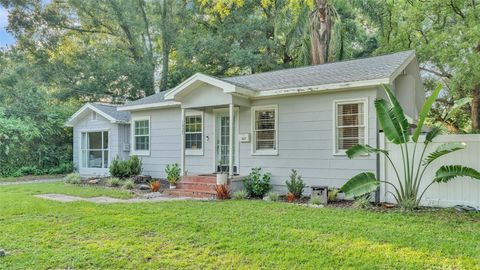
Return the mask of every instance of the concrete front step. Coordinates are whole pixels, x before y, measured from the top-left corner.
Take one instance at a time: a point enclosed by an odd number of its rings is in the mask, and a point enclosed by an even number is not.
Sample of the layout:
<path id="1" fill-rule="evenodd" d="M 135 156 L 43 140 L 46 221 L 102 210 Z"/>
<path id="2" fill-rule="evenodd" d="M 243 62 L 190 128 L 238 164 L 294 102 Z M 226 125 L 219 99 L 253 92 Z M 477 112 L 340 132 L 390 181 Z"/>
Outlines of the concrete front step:
<path id="1" fill-rule="evenodd" d="M 202 191 L 191 189 L 167 189 L 169 190 L 165 190 L 165 193 L 171 196 L 183 197 L 202 198 L 214 199 L 216 196 L 216 192 L 214 191 Z"/>
<path id="2" fill-rule="evenodd" d="M 190 176 L 183 176 L 180 182 L 184 181 L 187 182 L 208 183 L 216 184 L 216 176 L 214 175 L 203 176 L 201 175 L 192 175 Z"/>
<path id="3" fill-rule="evenodd" d="M 191 181 L 180 180 L 182 181 L 177 182 L 176 187 L 177 185 L 177 189 L 186 189 L 190 190 L 207 191 L 215 192 L 215 183 L 192 182 Z"/>

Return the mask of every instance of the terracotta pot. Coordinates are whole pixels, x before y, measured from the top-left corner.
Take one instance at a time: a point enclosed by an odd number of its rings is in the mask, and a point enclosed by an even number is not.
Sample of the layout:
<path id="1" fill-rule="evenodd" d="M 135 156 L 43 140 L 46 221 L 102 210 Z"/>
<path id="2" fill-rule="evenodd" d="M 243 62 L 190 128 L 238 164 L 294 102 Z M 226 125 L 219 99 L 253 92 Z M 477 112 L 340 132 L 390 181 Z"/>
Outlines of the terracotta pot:
<path id="1" fill-rule="evenodd" d="M 150 188 L 152 192 L 158 192 L 158 191 L 160 188 L 160 181 L 154 181 L 150 183 Z"/>

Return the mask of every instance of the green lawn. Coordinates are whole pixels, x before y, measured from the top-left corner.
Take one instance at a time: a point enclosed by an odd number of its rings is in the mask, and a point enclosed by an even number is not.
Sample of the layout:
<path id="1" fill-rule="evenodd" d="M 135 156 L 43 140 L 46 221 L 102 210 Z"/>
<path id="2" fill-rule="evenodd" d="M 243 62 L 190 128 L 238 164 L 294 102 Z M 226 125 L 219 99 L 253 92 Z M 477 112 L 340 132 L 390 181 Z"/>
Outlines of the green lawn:
<path id="1" fill-rule="evenodd" d="M 35 198 L 31 194 L 46 193 L 61 193 L 86 197 L 104 195 L 125 198 L 130 194 L 113 190 L 68 186 L 61 183 L 49 183 L 0 187 L 0 247 L 10 253 L 5 257 L 0 257 L 0 269 L 171 269 L 185 268 L 202 269 L 221 269 L 225 268 L 244 269 L 260 268 L 275 269 L 361 268 L 365 269 L 386 268 L 431 268 L 474 269 L 480 267 L 480 214 L 458 214 L 452 211 L 409 213 L 390 212 L 386 213 L 352 209 L 308 208 L 282 203 L 271 203 L 260 201 L 239 201 L 205 202 L 197 201 L 98 205 L 87 202 L 62 203 Z"/>

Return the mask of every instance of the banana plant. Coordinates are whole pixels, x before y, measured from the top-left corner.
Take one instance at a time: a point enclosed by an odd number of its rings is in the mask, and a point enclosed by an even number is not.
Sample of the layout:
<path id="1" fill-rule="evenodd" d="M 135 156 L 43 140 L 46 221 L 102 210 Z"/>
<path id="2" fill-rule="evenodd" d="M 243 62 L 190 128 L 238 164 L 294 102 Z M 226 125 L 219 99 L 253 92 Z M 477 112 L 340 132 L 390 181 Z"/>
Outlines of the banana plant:
<path id="1" fill-rule="evenodd" d="M 469 177 L 480 180 L 480 173 L 474 169 L 459 165 L 449 165 L 441 166 L 436 172 L 435 178 L 421 191 L 420 188 L 426 169 L 438 158 L 445 155 L 465 148 L 467 144 L 458 142 L 442 144 L 433 152 L 426 155 L 427 147 L 441 131 L 438 127 L 432 128 L 426 135 L 424 140 L 420 143 L 419 138 L 429 111 L 442 88 L 441 83 L 435 89 L 430 97 L 426 100 L 420 113 L 418 123 L 412 135 L 409 131 L 409 124 L 401 106 L 389 87 L 385 85 L 383 86 L 389 100 L 379 99 L 375 101 L 375 107 L 378 120 L 388 141 L 400 148 L 402 159 L 401 164 L 393 163 L 388 150 L 380 149 L 367 145 L 356 145 L 345 152 L 350 159 L 367 154 L 379 154 L 384 155 L 393 168 L 398 182 L 398 186 L 387 180 L 378 180 L 374 174 L 370 172 L 359 173 L 342 186 L 341 189 L 347 197 L 357 197 L 375 191 L 381 183 L 392 186 L 394 192 L 390 192 L 399 205 L 408 205 L 417 207 L 426 191 L 435 183 L 445 183 L 457 177 Z M 413 148 L 408 146 L 409 142 L 413 142 Z M 403 174 L 401 176 L 398 170 L 402 170 Z M 421 154 L 419 158 L 415 155 Z"/>

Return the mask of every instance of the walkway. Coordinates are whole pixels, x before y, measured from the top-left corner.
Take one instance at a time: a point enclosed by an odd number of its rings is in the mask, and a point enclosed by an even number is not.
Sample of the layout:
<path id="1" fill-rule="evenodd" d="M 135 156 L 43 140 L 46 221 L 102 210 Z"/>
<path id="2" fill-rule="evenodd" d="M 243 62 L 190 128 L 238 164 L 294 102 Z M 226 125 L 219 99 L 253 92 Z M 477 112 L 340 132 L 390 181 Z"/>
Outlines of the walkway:
<path id="1" fill-rule="evenodd" d="M 206 200 L 204 199 L 193 198 L 185 197 L 173 197 L 157 193 L 154 194 L 150 193 L 135 198 L 129 199 L 121 199 L 104 196 L 88 198 L 84 198 L 76 196 L 65 195 L 61 194 L 45 194 L 33 195 L 36 197 L 51 200 L 62 202 L 66 202 L 83 201 L 91 202 L 99 204 L 118 203 L 127 203 L 150 202 L 178 201 L 195 200 Z"/>

